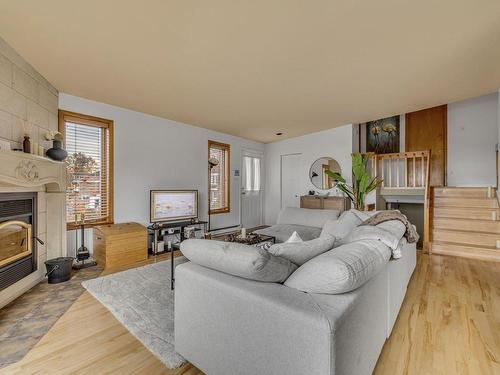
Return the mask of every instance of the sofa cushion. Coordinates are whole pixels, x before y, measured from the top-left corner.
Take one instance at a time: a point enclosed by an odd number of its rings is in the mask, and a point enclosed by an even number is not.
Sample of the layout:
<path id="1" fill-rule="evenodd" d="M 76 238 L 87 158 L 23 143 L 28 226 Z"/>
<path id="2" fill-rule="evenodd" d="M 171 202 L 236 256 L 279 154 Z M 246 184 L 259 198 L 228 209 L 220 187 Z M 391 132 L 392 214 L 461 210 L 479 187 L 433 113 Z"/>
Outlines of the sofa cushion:
<path id="1" fill-rule="evenodd" d="M 320 228 L 298 225 L 281 224 L 277 224 L 270 227 L 257 230 L 253 231 L 256 233 L 275 237 L 277 243 L 287 241 L 293 233 L 295 230 L 303 241 L 308 241 L 319 237 L 321 230 Z"/>
<path id="2" fill-rule="evenodd" d="M 338 294 L 348 292 L 358 288 L 378 273 L 390 259 L 391 255 L 390 249 L 380 241 L 368 240 L 363 240 L 346 244 L 318 256 L 301 265 L 286 281 L 284 285 L 309 293 Z"/>
<path id="3" fill-rule="evenodd" d="M 351 211 L 344 212 L 337 220 L 328 220 L 323 227 L 323 228 L 319 237 L 332 236 L 338 239 L 342 239 L 347 236 L 350 232 L 362 222 L 362 221 L 357 214 Z"/>
<path id="4" fill-rule="evenodd" d="M 340 211 L 336 210 L 309 209 L 303 208 L 290 207 L 286 207 L 280 211 L 279 216 L 278 214 L 277 224 L 288 224 L 306 226 L 314 227 L 318 228 L 322 228 L 324 224 L 327 220 L 333 219 L 337 219 L 339 215 Z"/>
<path id="5" fill-rule="evenodd" d="M 333 248 L 335 242 L 335 238 L 330 236 L 327 236 L 315 239 L 308 241 L 288 243 L 280 243 L 271 246 L 268 251 L 272 254 L 289 260 L 295 264 L 300 266 L 309 260 Z"/>
<path id="6" fill-rule="evenodd" d="M 181 251 L 186 258 L 193 262 L 205 267 L 230 274 L 236 276 L 258 281 L 273 282 L 283 282 L 297 267 L 287 259 L 277 257 L 260 248 L 243 244 L 233 243 L 213 240 L 195 239 L 189 239 L 181 243 Z"/>

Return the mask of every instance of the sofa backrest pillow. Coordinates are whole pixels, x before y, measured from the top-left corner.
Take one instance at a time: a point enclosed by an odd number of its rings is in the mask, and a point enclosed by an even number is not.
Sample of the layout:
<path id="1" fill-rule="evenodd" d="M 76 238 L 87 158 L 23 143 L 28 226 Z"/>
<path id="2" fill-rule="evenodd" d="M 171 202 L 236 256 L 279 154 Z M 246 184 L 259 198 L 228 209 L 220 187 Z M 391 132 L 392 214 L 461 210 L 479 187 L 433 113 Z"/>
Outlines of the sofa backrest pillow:
<path id="1" fill-rule="evenodd" d="M 339 216 L 340 210 L 320 209 L 311 209 L 292 207 L 286 207 L 280 211 L 279 216 L 278 214 L 277 224 L 287 224 L 307 226 L 313 227 L 322 228 L 324 224 L 327 220 L 333 219 L 337 219 Z"/>
<path id="2" fill-rule="evenodd" d="M 336 220 L 328 220 L 324 225 L 320 237 L 332 236 L 340 240 L 344 238 L 357 226 L 362 223 L 362 221 L 359 216 L 350 210 L 345 212 Z"/>
<path id="3" fill-rule="evenodd" d="M 276 257 L 265 250 L 257 247 L 243 244 L 226 242 L 213 240 L 195 239 L 190 239 L 182 242 L 180 248 L 183 255 L 191 261 L 202 266 L 236 276 L 257 281 L 270 282 L 284 282 L 288 277 L 297 267 L 287 259 Z"/>
<path id="4" fill-rule="evenodd" d="M 339 294 L 349 292 L 358 288 L 380 272 L 391 257 L 391 252 L 389 248 L 380 241 L 366 240 L 362 240 L 356 242 L 345 244 L 320 255 L 310 260 L 301 266 L 285 281 L 285 285 L 309 293 L 334 294 Z"/>
<path id="5" fill-rule="evenodd" d="M 284 258 L 299 266 L 305 263 L 311 259 L 333 248 L 335 242 L 335 238 L 330 236 L 326 236 L 322 238 L 317 238 L 309 241 L 286 243 L 279 243 L 272 246 L 267 250 L 273 255 Z"/>

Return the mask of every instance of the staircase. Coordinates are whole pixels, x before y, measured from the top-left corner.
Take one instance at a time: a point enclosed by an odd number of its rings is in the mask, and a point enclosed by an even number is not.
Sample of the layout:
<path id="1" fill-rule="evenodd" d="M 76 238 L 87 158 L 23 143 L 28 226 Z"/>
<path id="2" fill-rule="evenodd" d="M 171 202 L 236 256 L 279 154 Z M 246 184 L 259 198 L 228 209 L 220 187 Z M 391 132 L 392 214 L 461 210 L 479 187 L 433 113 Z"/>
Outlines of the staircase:
<path id="1" fill-rule="evenodd" d="M 435 254 L 458 256 L 487 260 L 500 261 L 500 249 L 497 249 L 497 241 L 500 241 L 500 207 L 494 188 L 437 187 L 432 189 L 432 219 L 431 252 Z"/>

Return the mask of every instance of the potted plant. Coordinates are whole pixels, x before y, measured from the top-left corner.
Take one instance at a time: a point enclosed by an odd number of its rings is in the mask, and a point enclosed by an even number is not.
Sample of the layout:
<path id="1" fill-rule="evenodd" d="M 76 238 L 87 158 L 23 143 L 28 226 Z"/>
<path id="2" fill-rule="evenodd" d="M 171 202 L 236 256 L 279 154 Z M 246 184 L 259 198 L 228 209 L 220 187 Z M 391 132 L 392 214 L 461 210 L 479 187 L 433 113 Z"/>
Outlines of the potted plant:
<path id="1" fill-rule="evenodd" d="M 346 180 L 338 173 L 328 170 L 324 172 L 337 183 L 337 188 L 347 195 L 353 203 L 355 209 L 361 210 L 365 209 L 365 196 L 380 186 L 383 181 L 377 177 L 371 178 L 367 170 L 367 165 L 368 161 L 373 154 L 374 153 L 354 153 L 352 156 L 352 163 L 353 185 L 352 187 L 346 184 Z"/>

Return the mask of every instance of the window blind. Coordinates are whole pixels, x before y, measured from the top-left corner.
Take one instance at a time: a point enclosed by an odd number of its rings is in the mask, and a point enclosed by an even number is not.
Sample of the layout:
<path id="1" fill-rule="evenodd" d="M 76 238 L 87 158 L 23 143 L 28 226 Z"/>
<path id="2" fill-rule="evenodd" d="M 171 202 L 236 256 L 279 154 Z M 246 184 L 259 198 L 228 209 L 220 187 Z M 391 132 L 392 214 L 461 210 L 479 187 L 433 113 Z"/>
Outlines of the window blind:
<path id="1" fill-rule="evenodd" d="M 67 223 L 74 224 L 76 214 L 84 214 L 85 223 L 98 223 L 111 222 L 110 164 L 110 138 L 109 129 L 106 125 L 100 126 L 85 124 L 71 120 L 65 120 L 64 125 L 65 141 L 68 154 L 67 162 L 69 178 L 69 185 L 67 189 Z"/>
<path id="2" fill-rule="evenodd" d="M 229 145 L 212 142 L 209 142 L 209 158 L 214 158 L 218 160 L 219 164 L 213 167 L 210 171 L 210 209 L 213 213 L 220 212 L 229 212 L 229 206 Z"/>

